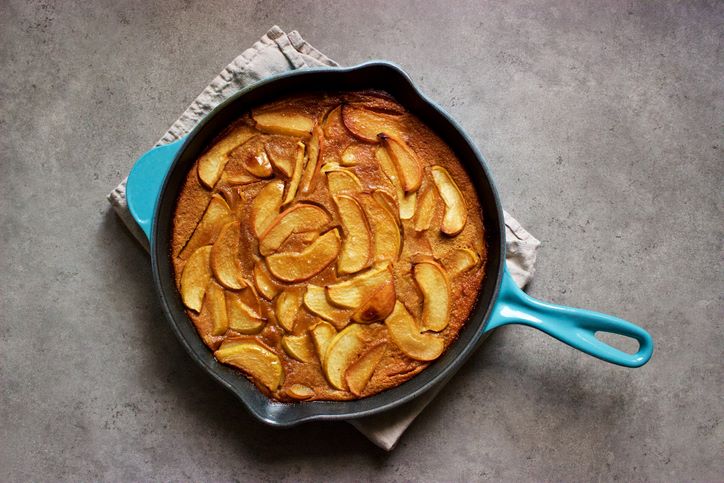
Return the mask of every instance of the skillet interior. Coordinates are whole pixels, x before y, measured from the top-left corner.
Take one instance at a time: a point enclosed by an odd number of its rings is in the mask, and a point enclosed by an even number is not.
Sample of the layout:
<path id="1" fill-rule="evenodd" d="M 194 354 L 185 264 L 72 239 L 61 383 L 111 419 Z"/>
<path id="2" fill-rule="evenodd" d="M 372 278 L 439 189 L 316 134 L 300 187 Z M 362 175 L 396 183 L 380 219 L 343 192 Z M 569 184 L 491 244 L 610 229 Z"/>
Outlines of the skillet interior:
<path id="1" fill-rule="evenodd" d="M 347 69 L 322 69 L 293 71 L 261 82 L 232 96 L 201 121 L 190 134 L 173 163 L 162 188 L 155 215 L 151 248 L 154 281 L 167 317 L 180 340 L 192 357 L 207 372 L 244 402 L 254 416 L 266 423 L 279 426 L 288 426 L 315 419 L 347 419 L 369 415 L 395 407 L 416 397 L 451 376 L 473 352 L 478 345 L 497 295 L 504 261 L 504 229 L 501 205 L 484 159 L 456 122 L 422 95 L 402 70 L 387 62 L 373 62 Z M 488 248 L 486 274 L 478 301 L 457 340 L 442 356 L 414 378 L 398 386 L 371 397 L 354 401 L 330 402 L 279 403 L 269 399 L 235 369 L 218 363 L 198 335 L 190 319 L 186 316 L 180 296 L 175 286 L 169 251 L 174 206 L 186 173 L 210 142 L 243 112 L 254 106 L 293 94 L 316 91 L 360 90 L 372 88 L 388 91 L 405 107 L 429 126 L 451 147 L 469 174 L 478 194 L 483 213 Z"/>

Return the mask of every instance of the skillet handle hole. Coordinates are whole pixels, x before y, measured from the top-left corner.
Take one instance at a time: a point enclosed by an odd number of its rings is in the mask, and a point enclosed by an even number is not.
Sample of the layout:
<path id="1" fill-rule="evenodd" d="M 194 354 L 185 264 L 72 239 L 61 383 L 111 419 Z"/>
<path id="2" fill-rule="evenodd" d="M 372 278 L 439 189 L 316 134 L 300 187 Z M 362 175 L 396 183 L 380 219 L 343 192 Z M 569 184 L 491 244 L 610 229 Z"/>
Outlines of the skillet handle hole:
<path id="1" fill-rule="evenodd" d="M 632 355 L 637 353 L 640 347 L 639 343 L 636 339 L 626 336 L 610 332 L 598 331 L 594 334 L 597 339 L 619 350 Z"/>

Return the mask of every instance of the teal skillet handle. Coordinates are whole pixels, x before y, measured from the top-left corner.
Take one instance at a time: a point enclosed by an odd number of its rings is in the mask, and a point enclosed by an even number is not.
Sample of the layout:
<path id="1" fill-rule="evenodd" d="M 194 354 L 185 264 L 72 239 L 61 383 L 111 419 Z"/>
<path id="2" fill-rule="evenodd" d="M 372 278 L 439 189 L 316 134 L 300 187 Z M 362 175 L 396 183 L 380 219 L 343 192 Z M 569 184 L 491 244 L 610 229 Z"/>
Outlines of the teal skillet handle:
<path id="1" fill-rule="evenodd" d="M 166 176 L 173 162 L 185 139 L 183 138 L 169 144 L 156 147 L 148 151 L 137 160 L 128 177 L 126 187 L 126 197 L 129 209 L 134 219 L 150 241 L 152 232 L 153 220 L 161 189 Z"/>
<path id="2" fill-rule="evenodd" d="M 605 361 L 627 367 L 640 367 L 650 360 L 653 352 L 653 340 L 649 333 L 637 325 L 615 317 L 591 311 L 556 305 L 534 299 L 522 291 L 515 283 L 506 268 L 504 273 L 499 295 L 486 331 L 508 324 L 521 324 L 536 328 L 577 349 Z M 629 354 L 609 345 L 595 337 L 596 332 L 607 332 L 617 334 L 635 339 L 639 344 L 639 350 L 634 354 Z"/>

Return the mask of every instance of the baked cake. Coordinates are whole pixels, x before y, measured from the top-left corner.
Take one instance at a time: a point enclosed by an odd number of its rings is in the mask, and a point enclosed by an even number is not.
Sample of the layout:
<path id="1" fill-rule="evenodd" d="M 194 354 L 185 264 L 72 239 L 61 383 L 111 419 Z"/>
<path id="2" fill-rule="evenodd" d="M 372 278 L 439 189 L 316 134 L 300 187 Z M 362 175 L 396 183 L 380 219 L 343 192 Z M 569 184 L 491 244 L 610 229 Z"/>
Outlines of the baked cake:
<path id="1" fill-rule="evenodd" d="M 245 113 L 209 146 L 187 175 L 175 207 L 171 253 L 177 286 L 188 314 L 202 339 L 219 361 L 239 369 L 269 397 L 282 401 L 358 399 L 397 386 L 425 369 L 453 343 L 474 306 L 484 274 L 486 251 L 481 209 L 472 182 L 451 149 L 423 123 L 384 92 L 364 91 L 290 97 Z"/>

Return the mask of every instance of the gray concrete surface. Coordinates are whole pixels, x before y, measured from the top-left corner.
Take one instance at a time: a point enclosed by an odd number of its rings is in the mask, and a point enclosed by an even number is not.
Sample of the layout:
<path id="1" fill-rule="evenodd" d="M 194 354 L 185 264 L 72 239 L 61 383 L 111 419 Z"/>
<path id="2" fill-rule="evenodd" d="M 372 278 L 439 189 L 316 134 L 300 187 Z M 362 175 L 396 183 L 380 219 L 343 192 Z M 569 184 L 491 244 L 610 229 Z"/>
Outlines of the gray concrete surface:
<path id="1" fill-rule="evenodd" d="M 0 14 L 0 480 L 276 480 L 301 481 L 648 480 L 655 481 L 724 479 L 722 294 L 724 79 L 722 54 L 723 2 L 417 2 L 147 2 L 1 1 Z M 309 41 L 344 65 L 382 57 L 402 64 L 428 93 L 462 122 L 488 156 L 505 204 L 543 243 L 533 295 L 610 312 L 645 325 L 658 343 L 652 362 L 640 370 L 629 370 L 601 363 L 528 328 L 506 328 L 495 334 L 411 428 L 394 452 L 385 455 L 344 423 L 312 424 L 288 430 L 270 429 L 252 420 L 235 400 L 197 370 L 168 330 L 152 287 L 147 256 L 128 235 L 104 199 L 108 191 L 219 70 L 275 23 L 288 31 L 298 29 Z"/>

